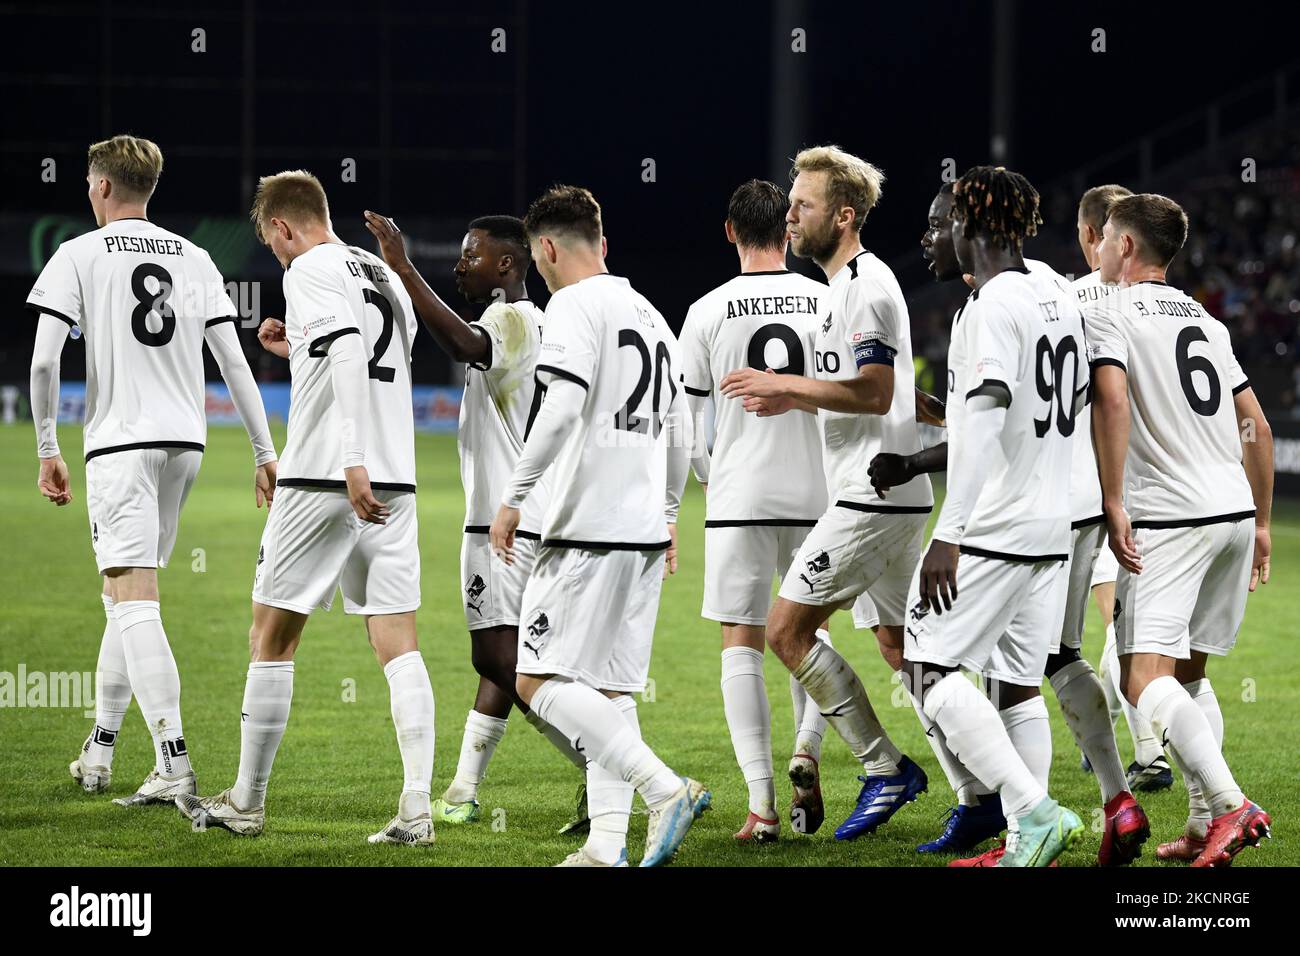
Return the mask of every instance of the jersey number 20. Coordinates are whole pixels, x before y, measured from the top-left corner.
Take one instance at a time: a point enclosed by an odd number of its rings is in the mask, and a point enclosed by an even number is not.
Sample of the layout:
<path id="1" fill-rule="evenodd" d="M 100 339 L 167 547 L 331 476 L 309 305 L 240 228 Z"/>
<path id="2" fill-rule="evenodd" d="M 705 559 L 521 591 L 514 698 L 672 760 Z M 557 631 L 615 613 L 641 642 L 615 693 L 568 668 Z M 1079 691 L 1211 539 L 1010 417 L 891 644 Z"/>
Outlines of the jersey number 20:
<path id="1" fill-rule="evenodd" d="M 671 357 L 666 343 L 661 340 L 657 342 L 653 360 L 645 340 L 632 328 L 623 328 L 619 330 L 618 348 L 631 347 L 636 349 L 641 359 L 641 370 L 636 384 L 624 405 L 615 415 L 615 428 L 640 433 L 649 432 L 651 436 L 657 438 L 663 426 L 662 407 L 662 385 L 666 380 L 670 390 L 667 403 L 669 407 L 676 395 L 677 387 L 672 378 Z M 649 385 L 653 366 L 654 385 L 651 397 L 651 422 L 634 413 L 640 408 Z"/>

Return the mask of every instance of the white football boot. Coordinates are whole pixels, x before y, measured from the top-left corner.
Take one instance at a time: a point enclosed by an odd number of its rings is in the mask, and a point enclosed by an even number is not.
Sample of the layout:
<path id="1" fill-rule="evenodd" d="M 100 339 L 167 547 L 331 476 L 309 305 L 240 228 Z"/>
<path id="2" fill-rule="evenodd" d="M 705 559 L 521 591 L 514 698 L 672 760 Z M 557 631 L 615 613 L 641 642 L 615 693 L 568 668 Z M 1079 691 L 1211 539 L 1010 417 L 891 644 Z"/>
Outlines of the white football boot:
<path id="1" fill-rule="evenodd" d="M 174 803 L 182 814 L 190 820 L 195 830 L 204 830 L 215 826 L 243 836 L 258 836 L 263 831 L 265 815 L 263 806 L 249 811 L 242 811 L 235 807 L 230 798 L 231 790 L 227 789 L 211 797 L 199 797 L 191 793 L 176 796 Z"/>
<path id="2" fill-rule="evenodd" d="M 404 819 L 399 814 L 388 823 L 385 828 L 367 838 L 369 844 L 433 845 L 435 841 L 431 815 L 427 814 L 410 820 Z"/>
<path id="3" fill-rule="evenodd" d="M 626 850 L 621 851 L 619 858 L 615 863 L 611 864 L 603 862 L 588 854 L 584 847 L 570 854 L 560 863 L 555 866 L 560 867 L 628 867 Z"/>
<path id="4" fill-rule="evenodd" d="M 129 797 L 113 799 L 114 803 L 121 806 L 130 807 L 159 803 L 171 803 L 179 796 L 187 794 L 191 795 L 196 792 L 195 776 L 192 772 L 171 777 L 164 776 L 154 769 L 148 775 L 135 793 Z"/>
<path id="5" fill-rule="evenodd" d="M 92 738 L 88 737 L 79 755 L 69 766 L 69 771 L 74 780 L 81 786 L 85 793 L 93 795 L 106 791 L 109 787 L 111 779 L 111 771 L 109 767 L 91 765 L 84 762 L 84 756 Z"/>

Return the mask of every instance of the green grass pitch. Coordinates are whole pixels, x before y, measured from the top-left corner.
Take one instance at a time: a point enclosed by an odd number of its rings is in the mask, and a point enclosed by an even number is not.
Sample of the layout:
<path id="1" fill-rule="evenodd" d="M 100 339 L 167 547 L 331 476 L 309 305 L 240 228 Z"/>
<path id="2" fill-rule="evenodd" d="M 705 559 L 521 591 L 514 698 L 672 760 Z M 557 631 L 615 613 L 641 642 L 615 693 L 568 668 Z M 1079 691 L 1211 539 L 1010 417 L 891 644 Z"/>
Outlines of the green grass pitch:
<path id="1" fill-rule="evenodd" d="M 0 865 L 553 865 L 578 844 L 555 833 L 568 820 L 579 775 L 515 714 L 479 793 L 485 815 L 477 825 L 439 827 L 434 848 L 370 846 L 364 840 L 393 814 L 402 779 L 385 683 L 357 619 L 346 618 L 337 600 L 333 612 L 313 616 L 298 653 L 293 708 L 269 788 L 267 832 L 253 840 L 218 831 L 197 833 L 169 806 L 125 810 L 109 800 L 130 793 L 152 767 L 152 746 L 134 703 L 122 728 L 111 793 L 87 798 L 66 772 L 90 726 L 80 707 L 0 708 Z M 822 771 L 828 823 L 811 838 L 784 833 L 774 847 L 737 846 L 731 835 L 746 817 L 746 796 L 722 715 L 718 626 L 701 619 L 703 495 L 692 481 L 681 515 L 681 570 L 664 588 L 652 665 L 653 698 L 639 704 L 644 737 L 671 766 L 705 781 L 714 791 L 713 809 L 693 829 L 675 865 L 941 865 L 945 860 L 919 857 L 912 848 L 935 834 L 952 797 L 901 690 L 892 685 L 869 632 L 854 632 L 845 613 L 832 624 L 836 645 L 861 675 L 890 734 L 928 771 L 931 789 L 873 837 L 838 845 L 831 834 L 857 796 L 856 766 L 841 741 L 829 732 Z M 185 733 L 203 794 L 231 785 L 236 773 L 253 567 L 265 514 L 253 506 L 251 455 L 241 429 L 212 428 L 203 468 L 183 514 L 172 566 L 160 574 L 163 617 L 181 673 Z M 86 518 L 79 429 L 62 429 L 63 450 L 73 472 L 74 503 L 58 510 L 38 496 L 31 427 L 0 427 L 1 580 L 0 672 L 94 672 L 103 615 Z M 1238 649 L 1210 671 L 1224 709 L 1228 758 L 1245 790 L 1273 813 L 1275 838 L 1238 865 L 1296 865 L 1296 751 L 1290 734 L 1300 718 L 1300 669 L 1294 665 L 1296 565 L 1300 560 L 1300 506 L 1281 504 L 1274 524 L 1274 580 L 1251 599 Z M 463 724 L 476 687 L 461 607 L 458 563 L 463 507 L 454 437 L 421 435 L 417 438 L 423 586 L 418 632 L 437 700 L 436 795 L 453 775 Z M 1053 793 L 1088 819 L 1098 797 L 1093 777 L 1080 771 L 1078 752 L 1047 690 L 1054 731 Z M 790 792 L 783 772 L 793 733 L 786 672 L 769 654 L 767 676 L 773 715 L 778 804 L 784 811 Z M 1185 820 L 1185 792 L 1180 780 L 1171 791 L 1143 797 L 1155 831 L 1140 863 L 1153 864 L 1154 841 L 1174 838 Z M 1084 844 L 1062 858 L 1063 865 L 1092 865 L 1100 836 L 1092 828 Z M 1095 663 L 1103 638 L 1095 609 L 1090 609 L 1085 653 Z M 640 858 L 646 818 L 633 814 L 628 855 Z M 1129 760 L 1131 743 L 1121 723 L 1121 753 Z"/>

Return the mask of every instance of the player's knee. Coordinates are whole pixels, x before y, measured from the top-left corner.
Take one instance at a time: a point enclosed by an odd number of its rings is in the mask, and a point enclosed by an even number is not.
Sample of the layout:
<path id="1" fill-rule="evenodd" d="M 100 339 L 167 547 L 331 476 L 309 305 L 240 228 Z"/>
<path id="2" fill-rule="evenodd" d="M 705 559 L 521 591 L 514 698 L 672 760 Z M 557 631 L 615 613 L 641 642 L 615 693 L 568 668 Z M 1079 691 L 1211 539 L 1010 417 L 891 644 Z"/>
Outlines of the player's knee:
<path id="1" fill-rule="evenodd" d="M 1045 676 L 1049 679 L 1064 667 L 1081 659 L 1080 649 L 1062 646 L 1058 652 L 1048 656 L 1045 668 Z"/>

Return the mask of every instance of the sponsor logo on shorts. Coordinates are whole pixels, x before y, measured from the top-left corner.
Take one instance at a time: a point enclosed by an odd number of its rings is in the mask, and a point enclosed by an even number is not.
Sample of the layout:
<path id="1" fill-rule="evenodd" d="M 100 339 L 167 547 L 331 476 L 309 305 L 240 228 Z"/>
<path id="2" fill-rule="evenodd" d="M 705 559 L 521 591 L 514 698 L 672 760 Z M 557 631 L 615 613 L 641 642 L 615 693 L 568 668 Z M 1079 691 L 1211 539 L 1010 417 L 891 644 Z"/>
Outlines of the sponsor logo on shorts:
<path id="1" fill-rule="evenodd" d="M 829 570 L 830 566 L 829 554 L 825 551 L 821 551 L 811 559 L 805 562 L 808 573 L 800 573 L 800 579 L 808 585 L 810 594 L 815 590 L 811 579 Z"/>
<path id="2" fill-rule="evenodd" d="M 549 632 L 550 628 L 548 617 L 544 611 L 539 611 L 527 628 L 527 638 L 522 642 L 524 647 L 533 652 L 536 658 L 540 660 L 540 651 L 545 645 L 545 635 Z"/>
<path id="3" fill-rule="evenodd" d="M 829 313 L 821 327 L 822 334 L 827 334 L 831 328 L 833 313 Z"/>
<path id="4" fill-rule="evenodd" d="M 92 544 L 97 544 L 99 536 L 97 522 L 92 521 Z"/>
<path id="5" fill-rule="evenodd" d="M 1122 606 L 1117 596 L 1114 605 L 1112 618 L 1113 622 L 1117 622 L 1122 612 Z"/>
<path id="6" fill-rule="evenodd" d="M 487 586 L 479 574 L 474 574 L 465 587 L 465 591 L 467 595 L 466 607 L 474 611 L 481 619 L 482 615 L 481 607 L 483 603 L 480 598 Z"/>

